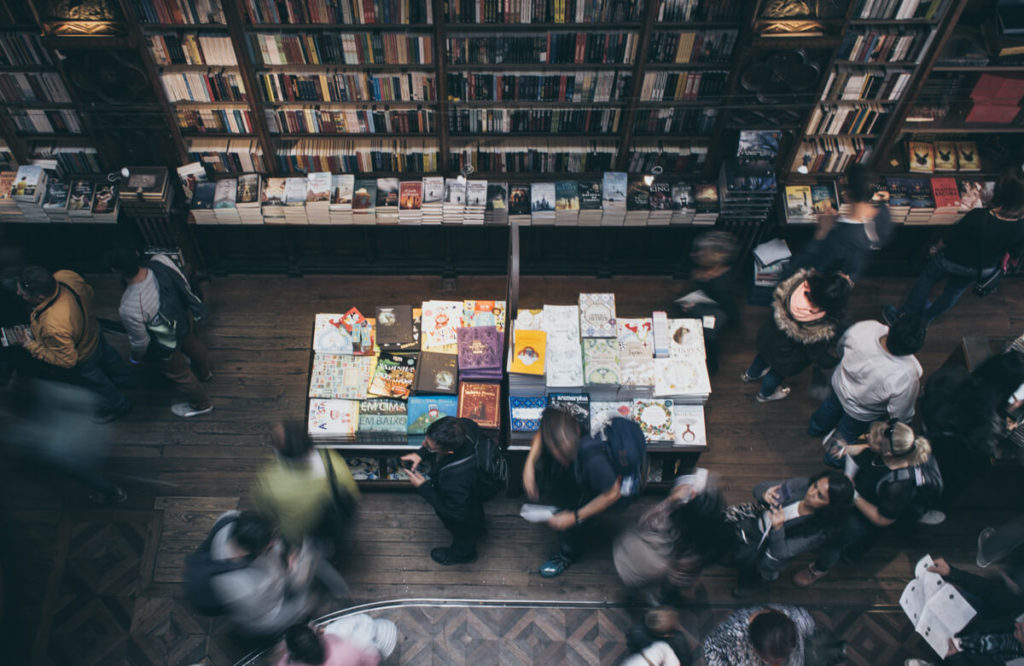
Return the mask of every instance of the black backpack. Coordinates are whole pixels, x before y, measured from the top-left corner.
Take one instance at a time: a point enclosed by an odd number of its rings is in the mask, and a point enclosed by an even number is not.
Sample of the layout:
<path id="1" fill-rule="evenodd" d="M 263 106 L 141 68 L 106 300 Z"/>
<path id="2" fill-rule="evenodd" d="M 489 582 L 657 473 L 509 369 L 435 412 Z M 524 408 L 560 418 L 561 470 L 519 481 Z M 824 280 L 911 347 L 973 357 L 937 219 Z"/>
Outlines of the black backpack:
<path id="1" fill-rule="evenodd" d="M 642 430 L 636 422 L 622 417 L 614 417 L 605 425 L 598 437 L 585 437 L 580 445 L 579 464 L 580 468 L 578 474 L 582 475 L 582 467 L 586 460 L 598 453 L 606 455 L 613 469 L 622 480 L 621 487 L 621 496 L 628 501 L 632 501 L 639 494 L 644 482 L 643 472 L 647 446 Z"/>
<path id="2" fill-rule="evenodd" d="M 469 419 L 459 419 L 465 430 L 467 440 L 473 444 L 474 452 L 473 456 L 478 473 L 478 480 L 477 487 L 479 500 L 485 501 L 493 498 L 509 488 L 510 470 L 508 461 L 495 438 L 485 436 L 477 424 Z"/>
<path id="3" fill-rule="evenodd" d="M 208 616 L 224 615 L 228 610 L 217 596 L 212 585 L 212 579 L 219 575 L 244 568 L 250 565 L 255 555 L 233 560 L 213 560 L 211 553 L 211 546 L 213 538 L 219 531 L 237 520 L 239 513 L 222 517 L 216 522 L 208 535 L 196 551 L 186 557 L 183 588 L 185 600 L 200 614 Z"/>
<path id="4" fill-rule="evenodd" d="M 933 455 L 924 464 L 906 467 L 891 471 L 880 479 L 876 485 L 876 493 L 880 493 L 883 486 L 889 483 L 897 481 L 910 481 L 914 486 L 914 491 L 912 507 L 916 515 L 919 516 L 939 505 L 944 489 L 944 482 L 936 459 Z"/>

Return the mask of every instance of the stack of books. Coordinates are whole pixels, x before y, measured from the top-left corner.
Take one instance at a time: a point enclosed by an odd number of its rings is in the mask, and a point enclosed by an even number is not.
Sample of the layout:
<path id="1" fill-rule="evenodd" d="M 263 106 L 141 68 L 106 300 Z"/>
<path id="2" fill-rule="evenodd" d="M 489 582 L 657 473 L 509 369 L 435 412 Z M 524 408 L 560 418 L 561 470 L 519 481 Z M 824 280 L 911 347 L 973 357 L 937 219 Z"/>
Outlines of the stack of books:
<path id="1" fill-rule="evenodd" d="M 509 394 L 522 397 L 536 397 L 545 395 L 545 367 L 547 355 L 547 333 L 541 329 L 520 328 L 518 318 L 512 329 L 512 336 L 507 363 L 507 368 L 509 375 Z"/>
<path id="2" fill-rule="evenodd" d="M 669 319 L 669 358 L 654 359 L 654 397 L 672 399 L 674 403 L 691 404 L 703 404 L 710 396 L 711 388 L 705 360 L 706 356 L 704 342 L 703 325 L 701 319 Z"/>
<path id="3" fill-rule="evenodd" d="M 16 172 L 12 170 L 0 171 L 0 220 L 7 222 L 18 222 L 22 221 L 22 214 L 13 198 L 13 188 L 16 176 Z"/>
<path id="4" fill-rule="evenodd" d="M 94 186 L 94 194 L 92 208 L 91 221 L 102 223 L 116 223 L 117 221 L 120 208 L 118 189 L 112 182 L 100 180 L 96 182 Z"/>
<path id="5" fill-rule="evenodd" d="M 262 214 L 265 224 L 281 224 L 285 222 L 285 200 L 287 185 L 287 179 L 280 177 L 268 178 L 264 188 L 261 200 L 262 204 Z"/>
<path id="6" fill-rule="evenodd" d="M 556 181 L 555 186 L 555 226 L 575 226 L 579 224 L 580 204 L 579 191 L 576 181 Z"/>
<path id="7" fill-rule="evenodd" d="M 457 329 L 458 343 L 458 363 L 460 381 L 491 382 L 501 382 L 502 373 L 503 334 L 494 326 L 465 326 Z"/>
<path id="8" fill-rule="evenodd" d="M 721 197 L 721 217 L 747 220 L 766 219 L 774 203 L 777 190 L 775 167 L 781 135 L 779 131 L 758 131 L 740 131 L 739 143 L 735 159 L 725 160 L 720 170 L 719 190 Z"/>
<path id="9" fill-rule="evenodd" d="M 465 213 L 466 193 L 467 183 L 465 179 L 455 178 L 446 178 L 444 188 L 443 215 L 443 222 L 446 224 L 461 224 Z"/>
<path id="10" fill-rule="evenodd" d="M 423 192 L 421 210 L 421 216 L 422 224 L 427 225 L 436 225 L 442 223 L 444 216 L 444 209 L 443 205 L 445 189 L 444 184 L 444 178 L 439 176 L 427 177 L 422 179 L 423 187 Z"/>
<path id="11" fill-rule="evenodd" d="M 237 180 L 237 186 L 235 204 L 240 223 L 245 224 L 263 224 L 261 209 L 262 179 L 259 174 L 250 173 L 241 175 Z"/>
<path id="12" fill-rule="evenodd" d="M 422 221 L 423 181 L 401 181 L 399 187 L 399 222 L 402 224 L 410 224 L 419 225 Z"/>
<path id="13" fill-rule="evenodd" d="M 834 180 L 810 185 L 791 185 L 785 187 L 784 210 L 787 224 L 812 224 L 817 222 L 819 215 L 837 215 L 841 211 Z"/>
<path id="14" fill-rule="evenodd" d="M 392 225 L 397 224 L 399 220 L 399 196 L 400 182 L 398 178 L 377 178 L 376 219 L 377 224 Z"/>
<path id="15" fill-rule="evenodd" d="M 510 223 L 517 223 L 521 225 L 531 225 L 531 211 L 532 201 L 531 188 L 530 184 L 518 183 L 512 183 L 509 189 L 509 219 Z"/>
<path id="16" fill-rule="evenodd" d="M 42 209 L 41 202 L 46 191 L 49 175 L 41 166 L 35 165 L 20 166 L 16 174 L 12 191 L 14 201 L 18 208 L 22 217 L 20 221 L 29 222 L 48 222 L 49 218 Z"/>
<path id="17" fill-rule="evenodd" d="M 752 254 L 754 265 L 753 281 L 750 299 L 751 304 L 760 305 L 769 305 L 775 288 L 779 283 L 781 275 L 789 264 L 791 252 L 785 241 L 781 239 L 772 239 L 755 247 Z"/>
<path id="18" fill-rule="evenodd" d="M 579 213 L 577 223 L 581 226 L 598 226 L 602 224 L 602 189 L 600 181 L 577 181 L 577 188 L 579 203 Z"/>
<path id="19" fill-rule="evenodd" d="M 129 215 L 137 217 L 160 217 L 169 213 L 172 197 L 168 169 L 164 167 L 129 167 L 129 177 L 120 179 L 119 186 L 119 197 L 122 209 Z"/>
<path id="20" fill-rule="evenodd" d="M 216 181 L 213 209 L 217 224 L 239 224 L 241 220 L 236 207 L 236 199 L 238 182 L 236 178 L 226 178 Z"/>
<path id="21" fill-rule="evenodd" d="M 308 179 L 305 177 L 290 177 L 286 179 L 285 189 L 284 210 L 284 222 L 287 224 L 299 224 L 303 225 L 308 224 L 308 219 L 306 215 L 305 206 L 308 189 Z"/>
<path id="22" fill-rule="evenodd" d="M 676 225 L 693 224 L 696 213 L 696 201 L 694 188 L 692 183 L 682 182 L 677 182 L 672 185 L 671 192 L 671 203 L 672 215 L 671 224 Z"/>
<path id="23" fill-rule="evenodd" d="M 582 391 L 584 380 L 581 350 L 580 319 L 579 307 L 575 305 L 562 306 L 558 305 L 545 305 L 541 313 L 541 326 L 546 334 L 547 344 L 547 352 L 546 383 L 547 387 L 569 391 Z"/>
<path id="24" fill-rule="evenodd" d="M 340 224 L 345 225 L 353 223 L 352 206 L 352 201 L 354 185 L 354 176 L 350 174 L 336 174 L 331 176 L 331 197 L 329 205 L 329 215 L 331 224 Z"/>
<path id="25" fill-rule="evenodd" d="M 484 214 L 484 224 L 493 225 L 508 225 L 508 184 L 505 182 L 488 182 L 487 189 L 487 201 Z"/>
<path id="26" fill-rule="evenodd" d="M 646 226 L 648 220 L 650 208 L 650 187 L 642 180 L 634 180 L 629 182 L 626 201 L 626 215 L 623 224 L 625 226 Z"/>
<path id="27" fill-rule="evenodd" d="M 46 191 L 42 200 L 42 209 L 46 216 L 50 222 L 69 222 L 70 220 L 68 209 L 70 190 L 69 182 L 58 178 L 50 178 L 47 184 Z"/>
<path id="28" fill-rule="evenodd" d="M 352 213 L 353 223 L 358 224 L 376 224 L 376 216 L 375 212 L 377 195 L 377 187 L 376 180 L 355 180 L 352 201 Z"/>
<path id="29" fill-rule="evenodd" d="M 693 220 L 693 225 L 704 225 L 713 226 L 717 222 L 721 208 L 720 207 L 719 193 L 718 186 L 713 183 L 701 183 L 696 186 L 695 193 L 695 209 Z"/>
<path id="30" fill-rule="evenodd" d="M 68 208 L 68 213 L 72 221 L 88 221 L 92 216 L 92 210 L 95 199 L 96 191 L 96 183 L 89 179 L 75 179 L 70 182 L 70 192 Z"/>
<path id="31" fill-rule="evenodd" d="M 531 225 L 551 225 L 555 223 L 555 207 L 556 197 L 555 184 L 552 182 L 545 182 L 541 183 L 533 183 L 531 187 Z"/>
<path id="32" fill-rule="evenodd" d="M 214 211 L 215 199 L 217 191 L 217 184 L 213 181 L 204 181 L 196 183 L 190 206 L 190 214 L 195 224 L 217 224 L 218 220 Z"/>
<path id="33" fill-rule="evenodd" d="M 330 224 L 330 206 L 332 179 L 330 172 L 312 172 L 307 175 L 307 187 L 305 203 L 305 212 L 309 224 L 318 224 L 323 225 Z"/>
<path id="34" fill-rule="evenodd" d="M 468 180 L 466 188 L 466 206 L 464 212 L 463 224 L 474 225 L 480 225 L 484 224 L 485 218 L 485 212 L 487 204 L 487 196 L 488 182 L 485 180 Z"/>
<path id="35" fill-rule="evenodd" d="M 647 221 L 648 226 L 668 226 L 672 221 L 673 216 L 671 183 L 664 181 L 659 181 L 655 180 L 651 185 L 649 189 L 649 207 L 650 211 Z"/>
<path id="36" fill-rule="evenodd" d="M 623 172 L 604 172 L 602 186 L 602 193 L 603 211 L 601 225 L 606 226 L 622 226 L 626 215 L 627 174 Z"/>

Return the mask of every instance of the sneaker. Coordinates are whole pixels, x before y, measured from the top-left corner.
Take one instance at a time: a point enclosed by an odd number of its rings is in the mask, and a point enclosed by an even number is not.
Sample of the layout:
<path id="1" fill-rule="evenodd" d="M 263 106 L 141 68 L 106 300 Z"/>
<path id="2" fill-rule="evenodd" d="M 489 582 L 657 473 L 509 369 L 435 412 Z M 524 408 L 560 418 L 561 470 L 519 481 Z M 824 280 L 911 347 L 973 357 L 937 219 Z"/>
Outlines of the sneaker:
<path id="1" fill-rule="evenodd" d="M 548 578 L 552 578 L 562 574 L 573 563 L 569 559 L 560 554 L 553 557 L 540 566 L 539 572 L 542 577 Z"/>
<path id="2" fill-rule="evenodd" d="M 450 548 L 444 547 L 439 547 L 431 550 L 430 555 L 431 559 L 444 566 L 449 566 L 455 564 L 468 563 L 476 560 L 476 554 L 469 556 L 457 556 L 452 553 Z"/>
<path id="3" fill-rule="evenodd" d="M 779 386 L 770 396 L 763 396 L 759 391 L 755 396 L 757 401 L 760 403 L 765 403 L 785 399 L 790 394 L 791 388 L 784 386 Z"/>
<path id="4" fill-rule="evenodd" d="M 212 404 L 205 408 L 195 408 L 186 402 L 173 404 L 171 410 L 175 415 L 186 418 L 202 415 L 212 412 L 213 408 Z"/>
<path id="5" fill-rule="evenodd" d="M 813 565 L 809 565 L 795 574 L 793 578 L 793 583 L 798 587 L 805 588 L 811 586 L 821 578 L 827 575 L 829 571 L 820 572 L 813 568 Z"/>
<path id="6" fill-rule="evenodd" d="M 111 505 L 124 503 L 127 499 L 127 493 L 121 488 L 117 488 L 117 491 L 113 494 L 102 493 L 98 492 L 90 494 L 89 498 L 94 504 L 101 505 Z"/>
<path id="7" fill-rule="evenodd" d="M 112 422 L 129 414 L 132 410 L 132 404 L 126 400 L 123 407 L 115 410 L 99 410 L 92 419 L 94 423 L 103 424 Z"/>
<path id="8" fill-rule="evenodd" d="M 917 522 L 920 524 L 932 526 L 942 524 L 945 520 L 947 515 L 943 512 L 938 510 L 929 510 L 919 517 Z"/>
<path id="9" fill-rule="evenodd" d="M 895 324 L 899 319 L 901 315 L 900 311 L 895 306 L 888 305 L 883 308 L 882 313 L 882 318 L 886 325 L 891 326 Z"/>
<path id="10" fill-rule="evenodd" d="M 770 371 L 770 367 L 766 367 L 757 377 L 749 375 L 745 370 L 740 378 L 743 383 L 749 383 L 757 381 L 763 378 Z"/>

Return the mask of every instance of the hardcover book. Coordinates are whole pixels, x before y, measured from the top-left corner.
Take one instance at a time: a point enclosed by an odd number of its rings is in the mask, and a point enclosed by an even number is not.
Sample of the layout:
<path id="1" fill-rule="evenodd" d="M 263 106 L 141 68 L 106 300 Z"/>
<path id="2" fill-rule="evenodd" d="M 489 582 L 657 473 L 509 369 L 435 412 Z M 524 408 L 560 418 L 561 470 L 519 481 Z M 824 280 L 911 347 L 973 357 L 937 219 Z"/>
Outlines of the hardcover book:
<path id="1" fill-rule="evenodd" d="M 913 141 L 908 141 L 907 144 L 909 156 L 908 159 L 909 171 L 912 173 L 933 173 L 935 168 L 935 160 L 933 144 L 929 142 Z"/>
<path id="2" fill-rule="evenodd" d="M 669 357 L 674 358 L 694 358 L 704 361 L 705 357 L 705 349 L 703 331 L 703 323 L 701 319 L 681 318 L 668 320 L 669 332 Z"/>
<path id="3" fill-rule="evenodd" d="M 399 208 L 402 210 L 420 210 L 422 205 L 423 191 L 423 185 L 422 181 L 403 181 L 400 183 L 399 198 Z"/>
<path id="4" fill-rule="evenodd" d="M 694 188 L 691 183 L 683 182 L 678 182 L 673 184 L 672 189 L 672 210 L 695 210 L 695 197 Z"/>
<path id="5" fill-rule="evenodd" d="M 423 186 L 422 203 L 441 203 L 444 195 L 444 177 L 426 177 L 422 179 Z"/>
<path id="6" fill-rule="evenodd" d="M 233 178 L 223 178 L 215 182 L 215 190 L 213 207 L 226 209 L 235 208 L 235 202 L 237 186 L 237 179 Z"/>
<path id="7" fill-rule="evenodd" d="M 358 428 L 359 432 L 373 432 L 399 434 L 405 435 L 407 431 L 407 406 L 406 401 L 380 398 L 360 401 Z"/>
<path id="8" fill-rule="evenodd" d="M 399 205 L 400 186 L 400 182 L 398 178 L 378 178 L 376 182 L 377 188 L 376 203 L 377 207 L 387 207 L 397 209 Z"/>
<path id="9" fill-rule="evenodd" d="M 415 343 L 412 309 L 411 305 L 379 306 L 375 311 L 377 344 L 382 350 L 395 351 L 411 349 Z"/>
<path id="10" fill-rule="evenodd" d="M 664 210 L 671 210 L 671 187 L 670 183 L 662 181 L 654 181 L 649 188 L 649 207 L 651 211 Z"/>
<path id="11" fill-rule="evenodd" d="M 497 370 L 500 379 L 501 362 L 503 342 L 502 334 L 494 327 L 477 326 L 457 329 L 458 345 L 458 362 L 460 373 L 478 370 Z"/>
<path id="12" fill-rule="evenodd" d="M 512 355 L 509 372 L 532 375 L 544 375 L 545 371 L 546 343 L 546 333 L 542 330 L 516 329 L 513 336 Z"/>
<path id="13" fill-rule="evenodd" d="M 674 404 L 672 410 L 672 419 L 674 434 L 674 446 L 707 446 L 704 409 L 704 405 L 690 405 Z"/>
<path id="14" fill-rule="evenodd" d="M 479 300 L 463 300 L 462 324 L 465 327 L 490 326 L 496 327 L 499 331 L 504 331 L 505 321 L 505 301 Z"/>
<path id="15" fill-rule="evenodd" d="M 421 348 L 426 351 L 441 351 L 451 353 L 457 353 L 457 331 L 462 325 L 462 315 L 463 305 L 462 301 L 448 301 L 432 300 L 423 302 L 421 320 Z"/>
<path id="16" fill-rule="evenodd" d="M 498 429 L 500 425 L 500 385 L 469 382 L 461 382 L 459 388 L 458 403 L 458 417 L 474 420 L 482 429 Z"/>
<path id="17" fill-rule="evenodd" d="M 718 213 L 720 209 L 718 186 L 712 183 L 701 183 L 696 188 L 696 213 Z"/>
<path id="18" fill-rule="evenodd" d="M 517 331 L 521 329 L 538 330 L 543 330 L 543 314 L 544 310 L 540 308 L 526 309 L 528 308 L 519 308 L 516 313 L 516 317 L 513 323 L 513 331 Z"/>
<path id="19" fill-rule="evenodd" d="M 205 168 L 201 162 L 195 162 L 178 167 L 176 170 L 180 180 L 185 197 L 185 204 L 191 203 L 197 183 L 207 181 L 207 174 Z"/>
<path id="20" fill-rule="evenodd" d="M 943 177 L 941 178 L 931 178 L 931 185 L 936 208 L 941 208 L 960 209 L 960 200 L 959 191 L 956 180 L 950 177 Z"/>
<path id="21" fill-rule="evenodd" d="M 665 358 L 656 358 L 654 361 L 655 375 L 654 396 L 659 397 L 681 397 L 702 399 L 711 393 L 711 387 L 704 359 Z"/>
<path id="22" fill-rule="evenodd" d="M 285 201 L 287 182 L 286 178 L 273 177 L 275 178 L 268 178 L 263 194 L 262 203 L 266 206 L 275 206 L 279 207 L 285 205 Z"/>
<path id="23" fill-rule="evenodd" d="M 212 210 L 214 207 L 217 188 L 216 182 L 205 181 L 197 183 L 191 205 L 191 208 L 195 210 Z"/>
<path id="24" fill-rule="evenodd" d="M 331 184 L 332 188 L 330 204 L 337 205 L 352 204 L 352 200 L 354 188 L 354 176 L 351 174 L 333 174 Z"/>
<path id="25" fill-rule="evenodd" d="M 579 297 L 580 323 L 580 333 L 583 338 L 614 338 L 616 334 L 616 322 L 615 295 L 611 293 L 580 293 Z"/>
<path id="26" fill-rule="evenodd" d="M 419 362 L 414 383 L 414 389 L 417 394 L 424 393 L 456 394 L 458 385 L 457 356 L 453 354 L 425 351 L 419 355 Z"/>
<path id="27" fill-rule="evenodd" d="M 37 199 L 37 190 L 41 182 L 45 182 L 46 176 L 42 167 L 35 165 L 23 165 L 18 168 L 12 190 L 12 194 L 16 199 L 34 201 Z"/>
<path id="28" fill-rule="evenodd" d="M 236 204 L 255 204 L 259 202 L 260 188 L 260 175 L 253 173 L 241 175 L 237 180 L 236 199 Z"/>
<path id="29" fill-rule="evenodd" d="M 978 153 L 977 144 L 973 141 L 962 141 L 956 142 L 957 152 L 958 170 L 962 172 L 974 172 L 981 171 L 981 165 Z"/>
<path id="30" fill-rule="evenodd" d="M 367 391 L 377 360 L 372 356 L 355 356 L 347 354 L 323 353 L 315 353 L 309 387 L 309 398 L 329 398 L 359 400 L 367 397 Z"/>
<path id="31" fill-rule="evenodd" d="M 811 202 L 811 190 L 809 185 L 789 185 L 785 187 L 785 210 L 787 221 L 794 222 L 798 222 L 813 221 Z"/>
<path id="32" fill-rule="evenodd" d="M 622 385 L 631 386 L 654 386 L 653 367 L 654 349 L 652 323 L 650 318 L 619 318 L 616 324 L 618 333 L 620 381 Z"/>
<path id="33" fill-rule="evenodd" d="M 674 441 L 675 435 L 673 428 L 673 401 L 669 399 L 661 400 L 654 400 L 638 399 L 633 401 L 633 417 L 640 427 L 649 442 L 669 442 Z"/>
<path id="34" fill-rule="evenodd" d="M 935 169 L 945 171 L 956 171 L 958 168 L 957 147 L 955 142 L 945 141 L 939 141 L 934 144 L 935 156 Z"/>
<path id="35" fill-rule="evenodd" d="M 556 408 L 566 412 L 573 416 L 580 424 L 580 429 L 581 433 L 590 433 L 590 398 L 588 394 L 582 393 L 552 393 L 547 396 L 547 406 Z"/>
<path id="36" fill-rule="evenodd" d="M 407 412 L 408 434 L 424 434 L 429 426 L 437 420 L 446 416 L 458 416 L 458 399 L 454 396 L 426 396 L 414 395 L 409 398 Z"/>
<path id="37" fill-rule="evenodd" d="M 289 207 L 305 206 L 308 184 L 307 178 L 299 177 L 291 177 L 286 179 L 285 190 L 285 205 Z"/>
<path id="38" fill-rule="evenodd" d="M 318 313 L 315 318 L 313 341 L 313 350 L 317 352 L 330 352 L 344 354 L 352 354 L 352 339 L 349 330 L 342 326 L 343 314 Z"/>
<path id="39" fill-rule="evenodd" d="M 486 211 L 492 211 L 507 210 L 508 194 L 508 187 L 507 183 L 503 183 L 489 182 L 487 189 L 487 196 Z"/>
<path id="40" fill-rule="evenodd" d="M 632 401 L 592 401 L 590 404 L 590 434 L 596 438 L 605 426 L 609 424 L 612 418 L 619 417 L 630 419 L 632 418 Z"/>
<path id="41" fill-rule="evenodd" d="M 541 416 L 546 404 L 546 399 L 542 397 L 525 396 L 521 397 L 512 395 L 509 399 L 511 426 L 512 432 L 534 432 L 539 430 Z"/>
<path id="42" fill-rule="evenodd" d="M 390 398 L 405 399 L 409 396 L 415 375 L 416 365 L 416 357 L 395 354 L 388 352 L 381 352 L 368 391 L 370 395 Z"/>
<path id="43" fill-rule="evenodd" d="M 542 319 L 543 329 L 547 334 L 547 348 L 545 373 L 547 386 L 554 388 L 565 388 L 582 387 L 584 383 L 581 344 L 579 308 L 574 305 L 568 306 L 544 305 Z"/>
<path id="44" fill-rule="evenodd" d="M 312 172 L 307 175 L 307 182 L 306 203 L 329 203 L 331 198 L 332 175 L 328 172 Z"/>
<path id="45" fill-rule="evenodd" d="M 618 341 L 613 338 L 583 338 L 582 343 L 582 351 L 585 385 L 620 385 L 619 369 Z"/>
<path id="46" fill-rule="evenodd" d="M 961 206 L 961 210 L 969 210 L 975 208 L 983 208 L 989 205 L 994 195 L 994 181 L 984 181 L 964 179 L 959 179 L 958 183 Z"/>
<path id="47" fill-rule="evenodd" d="M 359 402 L 355 400 L 327 399 L 311 399 L 309 402 L 308 433 L 311 437 L 326 436 L 354 436 L 357 430 L 359 421 Z"/>

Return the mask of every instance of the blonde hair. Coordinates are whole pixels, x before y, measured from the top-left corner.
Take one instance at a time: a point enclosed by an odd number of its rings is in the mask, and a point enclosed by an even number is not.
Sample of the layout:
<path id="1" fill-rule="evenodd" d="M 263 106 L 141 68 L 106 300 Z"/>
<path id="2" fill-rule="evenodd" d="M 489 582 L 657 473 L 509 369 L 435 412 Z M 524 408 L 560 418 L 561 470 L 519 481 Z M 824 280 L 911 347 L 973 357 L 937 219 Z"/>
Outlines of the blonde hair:
<path id="1" fill-rule="evenodd" d="M 912 466 L 924 464 L 930 459 L 932 450 L 930 443 L 925 437 L 915 436 L 913 429 L 905 423 L 890 420 L 889 422 L 879 421 L 872 423 L 869 432 L 869 440 L 882 455 L 886 462 L 904 463 L 908 466 Z"/>

